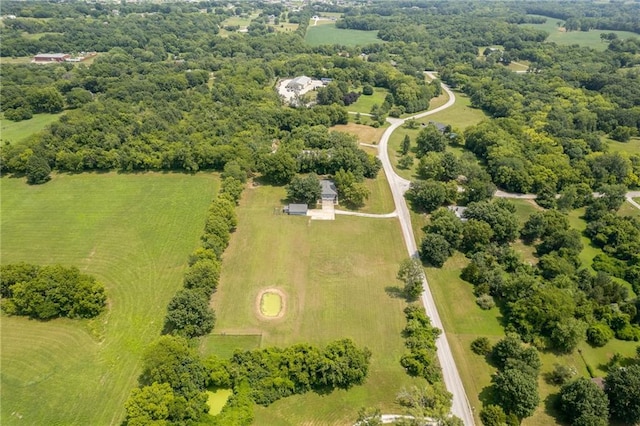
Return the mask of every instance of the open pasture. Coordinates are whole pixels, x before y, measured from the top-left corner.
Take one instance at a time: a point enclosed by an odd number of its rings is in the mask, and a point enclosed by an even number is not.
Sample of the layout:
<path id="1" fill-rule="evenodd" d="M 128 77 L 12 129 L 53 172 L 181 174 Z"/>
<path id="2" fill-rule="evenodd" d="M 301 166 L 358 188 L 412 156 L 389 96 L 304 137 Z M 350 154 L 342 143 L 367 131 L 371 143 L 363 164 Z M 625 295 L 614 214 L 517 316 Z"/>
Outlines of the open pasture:
<path id="1" fill-rule="evenodd" d="M 53 114 L 43 113 L 34 115 L 31 119 L 15 122 L 2 118 L 0 121 L 0 139 L 4 142 L 18 143 L 22 142 L 32 135 L 42 130 L 50 124 L 58 120 L 61 114 Z"/>
<path id="2" fill-rule="evenodd" d="M 323 25 L 310 25 L 306 31 L 305 41 L 312 46 L 316 46 L 328 44 L 332 45 L 336 44 L 340 45 L 349 46 L 364 45 L 372 43 L 383 43 L 383 41 L 377 38 L 377 31 L 365 31 L 346 29 L 342 29 L 336 28 L 334 23 Z"/>
<path id="3" fill-rule="evenodd" d="M 313 393 L 286 398 L 266 408 L 256 408 L 256 424 L 282 425 L 313 424 L 349 424 L 356 419 L 358 409 L 363 406 L 379 407 L 385 412 L 397 412 L 403 410 L 394 403 L 396 393 L 403 387 L 417 382 L 405 374 L 398 361 L 405 350 L 401 336 L 405 323 L 403 311 L 405 300 L 394 296 L 394 288 L 400 284 L 395 278 L 399 263 L 406 255 L 397 220 L 337 216 L 335 221 L 312 221 L 307 217 L 288 216 L 281 213 L 282 201 L 286 195 L 283 187 L 260 186 L 246 191 L 238 209 L 239 225 L 224 256 L 220 287 L 213 298 L 213 306 L 217 313 L 216 338 L 221 345 L 225 334 L 257 334 L 262 336 L 261 347 L 284 346 L 304 342 L 322 346 L 335 339 L 351 338 L 359 345 L 369 347 L 372 352 L 370 373 L 365 385 L 321 396 Z M 256 309 L 256 298 L 262 290 L 276 287 L 286 295 L 287 308 L 282 318 L 265 320 Z"/>
<path id="4" fill-rule="evenodd" d="M 217 175 L 201 173 L 195 175 L 163 173 L 127 174 L 108 173 L 103 174 L 54 175 L 52 182 L 39 186 L 27 186 L 22 179 L 3 178 L 0 182 L 2 194 L 1 228 L 2 234 L 1 258 L 3 263 L 27 262 L 37 264 L 60 264 L 79 267 L 81 272 L 93 275 L 105 285 L 108 298 L 107 312 L 92 320 L 76 320 L 58 319 L 42 322 L 19 317 L 1 317 L 2 403 L 1 408 L 2 424 L 119 425 L 124 417 L 124 404 L 140 373 L 140 358 L 145 347 L 160 334 L 167 303 L 181 285 L 189 253 L 197 246 L 208 207 L 218 187 Z"/>
<path id="5" fill-rule="evenodd" d="M 543 24 L 521 24 L 526 26 L 545 31 L 549 33 L 548 42 L 554 42 L 560 45 L 571 45 L 575 44 L 603 51 L 607 48 L 608 42 L 601 40 L 600 35 L 604 33 L 615 33 L 619 38 L 624 39 L 631 37 L 638 37 L 638 35 L 631 32 L 623 31 L 598 30 L 582 31 L 571 31 L 567 32 L 563 26 L 564 22 L 554 18 L 542 16 L 548 20 Z M 530 15 L 533 16 L 541 16 L 539 15 Z"/>

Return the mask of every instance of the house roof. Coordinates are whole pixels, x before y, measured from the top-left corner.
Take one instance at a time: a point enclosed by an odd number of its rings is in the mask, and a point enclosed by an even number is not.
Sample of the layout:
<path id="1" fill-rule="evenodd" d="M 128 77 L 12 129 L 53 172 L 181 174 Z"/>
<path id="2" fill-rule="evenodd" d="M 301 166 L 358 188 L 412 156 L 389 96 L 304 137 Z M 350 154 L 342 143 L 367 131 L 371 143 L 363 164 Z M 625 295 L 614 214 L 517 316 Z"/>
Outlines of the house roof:
<path id="1" fill-rule="evenodd" d="M 322 195 L 323 197 L 330 196 L 336 196 L 338 195 L 336 186 L 335 185 L 333 181 L 324 179 L 320 181 L 322 189 Z"/>
<path id="2" fill-rule="evenodd" d="M 70 55 L 63 53 L 48 53 L 46 54 L 39 54 L 35 55 L 35 58 L 47 58 L 45 59 L 52 58 L 56 58 L 63 59 Z"/>
<path id="3" fill-rule="evenodd" d="M 311 82 L 311 78 L 303 75 L 295 78 L 291 80 L 291 82 L 287 85 L 297 85 L 306 86 Z"/>
<path id="4" fill-rule="evenodd" d="M 289 214 L 302 213 L 306 213 L 308 209 L 308 208 L 307 204 L 289 204 L 288 206 L 288 210 Z"/>

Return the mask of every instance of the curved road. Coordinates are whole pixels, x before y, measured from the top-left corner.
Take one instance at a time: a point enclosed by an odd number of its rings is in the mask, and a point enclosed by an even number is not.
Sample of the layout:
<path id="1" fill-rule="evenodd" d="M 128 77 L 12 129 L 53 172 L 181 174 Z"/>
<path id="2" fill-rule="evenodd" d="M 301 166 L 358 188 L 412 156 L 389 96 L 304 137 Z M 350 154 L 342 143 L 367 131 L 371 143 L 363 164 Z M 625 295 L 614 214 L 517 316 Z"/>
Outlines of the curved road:
<path id="1" fill-rule="evenodd" d="M 432 324 L 443 331 L 436 343 L 438 358 L 442 369 L 444 382 L 448 391 L 452 393 L 453 397 L 452 413 L 462 419 L 465 425 L 470 426 L 474 425 L 474 417 L 459 374 L 435 303 L 427 282 L 426 276 L 423 276 L 423 291 L 421 299 L 427 313 L 431 320 Z M 404 198 L 404 193 L 409 188 L 410 182 L 396 174 L 390 162 L 388 150 L 388 142 L 392 133 L 405 122 L 405 119 L 387 118 L 391 125 L 383 134 L 379 143 L 379 151 L 378 155 L 381 161 L 390 186 L 408 253 L 412 257 L 418 257 L 417 247 L 411 224 L 411 220 L 408 207 Z M 443 83 L 442 87 L 449 97 L 448 102 L 438 108 L 408 117 L 418 119 L 436 113 L 452 106 L 456 102 L 455 94 Z M 427 73 L 432 78 L 436 77 L 431 73 Z"/>

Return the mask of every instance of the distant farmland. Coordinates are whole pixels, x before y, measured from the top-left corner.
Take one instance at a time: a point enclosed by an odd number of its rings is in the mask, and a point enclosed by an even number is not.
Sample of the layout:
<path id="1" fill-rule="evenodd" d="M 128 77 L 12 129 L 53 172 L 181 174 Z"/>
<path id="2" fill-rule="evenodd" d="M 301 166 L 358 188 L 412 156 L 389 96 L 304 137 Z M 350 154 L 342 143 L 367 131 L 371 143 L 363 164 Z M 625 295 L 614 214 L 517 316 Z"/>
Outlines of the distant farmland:
<path id="1" fill-rule="evenodd" d="M 305 41 L 309 44 L 315 46 L 329 44 L 336 44 L 348 46 L 362 45 L 366 44 L 383 42 L 377 36 L 378 31 L 365 31 L 345 29 L 337 29 L 334 24 L 316 25 L 310 24 L 305 37 Z"/>

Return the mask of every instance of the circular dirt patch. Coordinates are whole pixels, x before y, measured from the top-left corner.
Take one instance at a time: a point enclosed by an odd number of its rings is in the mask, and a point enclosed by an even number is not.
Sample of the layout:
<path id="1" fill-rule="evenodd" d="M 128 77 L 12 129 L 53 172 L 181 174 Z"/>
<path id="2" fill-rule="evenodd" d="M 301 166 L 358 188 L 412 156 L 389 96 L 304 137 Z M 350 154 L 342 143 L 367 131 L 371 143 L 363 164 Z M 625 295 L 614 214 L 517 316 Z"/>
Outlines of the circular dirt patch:
<path id="1" fill-rule="evenodd" d="M 261 291 L 256 299 L 256 310 L 260 317 L 267 319 L 275 319 L 283 317 L 286 309 L 286 298 L 285 293 L 278 289 L 270 288 Z"/>

